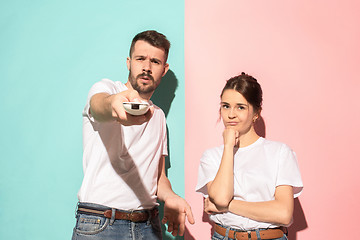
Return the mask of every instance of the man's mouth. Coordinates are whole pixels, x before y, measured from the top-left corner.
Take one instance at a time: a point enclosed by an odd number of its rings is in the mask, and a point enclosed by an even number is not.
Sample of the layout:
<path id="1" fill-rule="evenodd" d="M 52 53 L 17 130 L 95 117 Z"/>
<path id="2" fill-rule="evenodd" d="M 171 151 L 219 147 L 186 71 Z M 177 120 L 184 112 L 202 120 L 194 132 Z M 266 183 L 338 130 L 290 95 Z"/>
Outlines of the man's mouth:
<path id="1" fill-rule="evenodd" d="M 153 77 L 149 74 L 143 73 L 141 75 L 140 73 L 137 77 L 137 79 L 141 79 L 145 81 L 146 82 L 150 81 L 154 81 Z"/>

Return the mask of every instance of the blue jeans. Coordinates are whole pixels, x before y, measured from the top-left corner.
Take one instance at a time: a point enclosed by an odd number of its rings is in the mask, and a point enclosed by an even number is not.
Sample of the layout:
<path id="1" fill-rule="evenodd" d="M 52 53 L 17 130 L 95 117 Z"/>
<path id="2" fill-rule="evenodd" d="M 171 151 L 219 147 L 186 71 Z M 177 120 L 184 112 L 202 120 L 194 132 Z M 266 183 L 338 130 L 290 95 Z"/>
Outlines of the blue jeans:
<path id="1" fill-rule="evenodd" d="M 223 236 L 218 233 L 215 231 L 211 239 L 214 240 L 232 240 L 234 239 L 227 237 L 229 236 Z M 288 239 L 286 235 L 285 234 L 280 238 L 268 239 L 271 240 L 286 240 Z M 257 234 L 258 238 L 256 239 L 251 239 L 254 240 L 261 240 L 259 232 L 259 230 L 264 230 L 262 229 L 256 229 Z M 237 229 L 229 228 L 231 230 L 238 231 Z M 222 227 L 227 228 L 227 227 L 221 225 Z"/>
<path id="2" fill-rule="evenodd" d="M 144 239 L 149 240 L 162 240 L 160 221 L 158 216 L 151 219 L 145 222 L 133 222 L 126 220 L 120 220 L 110 219 L 102 216 L 98 216 L 89 214 L 77 213 L 76 218 L 76 225 L 73 232 L 72 240 L 140 240 Z M 94 208 L 101 210 L 105 210 L 110 209 L 101 205 L 88 203 L 81 203 L 81 206 L 86 206 Z"/>

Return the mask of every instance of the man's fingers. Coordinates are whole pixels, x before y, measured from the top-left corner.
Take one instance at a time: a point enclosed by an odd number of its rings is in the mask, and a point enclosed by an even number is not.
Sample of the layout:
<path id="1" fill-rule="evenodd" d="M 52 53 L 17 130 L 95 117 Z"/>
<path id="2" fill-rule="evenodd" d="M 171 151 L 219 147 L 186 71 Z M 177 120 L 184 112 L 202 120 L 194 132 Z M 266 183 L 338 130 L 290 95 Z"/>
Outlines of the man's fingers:
<path id="1" fill-rule="evenodd" d="M 133 102 L 140 102 L 141 97 L 140 97 L 139 93 L 135 90 L 129 90 L 129 92 L 127 94 L 128 99 Z"/>
<path id="2" fill-rule="evenodd" d="M 172 235 L 174 236 L 177 236 L 178 232 L 178 227 L 176 225 L 174 226 L 173 227 Z M 183 235 L 178 234 L 181 236 Z"/>
<path id="3" fill-rule="evenodd" d="M 172 222 L 168 222 L 168 227 L 167 231 L 171 233 L 173 230 L 173 223 Z"/>
<path id="4" fill-rule="evenodd" d="M 185 209 L 185 211 L 188 221 L 190 224 L 194 224 L 195 222 L 192 211 L 190 207 L 189 207 Z"/>
<path id="5" fill-rule="evenodd" d="M 181 222 L 179 230 L 179 233 L 177 233 L 181 236 L 183 236 L 185 231 L 185 226 L 184 222 Z"/>
<path id="6" fill-rule="evenodd" d="M 117 121 L 119 121 L 127 118 L 125 110 L 121 111 L 121 110 L 119 111 L 118 109 L 114 109 L 115 113 L 117 116 Z"/>
<path id="7" fill-rule="evenodd" d="M 168 220 L 166 216 L 164 216 L 162 220 L 162 224 L 165 224 Z"/>
<path id="8" fill-rule="evenodd" d="M 177 220 L 178 220 L 177 224 L 179 227 L 179 234 L 181 237 L 184 233 L 185 229 L 185 224 L 186 212 L 181 212 L 183 213 L 180 213 Z"/>

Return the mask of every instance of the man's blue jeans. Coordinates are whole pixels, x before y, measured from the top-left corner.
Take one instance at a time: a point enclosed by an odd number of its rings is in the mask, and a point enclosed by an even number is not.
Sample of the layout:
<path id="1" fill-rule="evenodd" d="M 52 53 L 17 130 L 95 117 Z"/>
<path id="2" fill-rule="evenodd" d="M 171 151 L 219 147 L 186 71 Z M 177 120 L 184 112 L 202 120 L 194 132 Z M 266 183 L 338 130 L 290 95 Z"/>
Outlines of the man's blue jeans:
<path id="1" fill-rule="evenodd" d="M 140 240 L 144 239 L 149 240 L 162 240 L 160 221 L 158 216 L 151 219 L 145 222 L 137 222 L 137 223 L 126 220 L 119 220 L 111 219 L 104 217 L 87 214 L 79 213 L 76 216 L 77 221 L 73 233 L 72 240 L 114 240 L 112 239 L 121 240 Z M 103 210 L 109 209 L 100 205 L 88 203 L 81 203 L 81 205 Z"/>

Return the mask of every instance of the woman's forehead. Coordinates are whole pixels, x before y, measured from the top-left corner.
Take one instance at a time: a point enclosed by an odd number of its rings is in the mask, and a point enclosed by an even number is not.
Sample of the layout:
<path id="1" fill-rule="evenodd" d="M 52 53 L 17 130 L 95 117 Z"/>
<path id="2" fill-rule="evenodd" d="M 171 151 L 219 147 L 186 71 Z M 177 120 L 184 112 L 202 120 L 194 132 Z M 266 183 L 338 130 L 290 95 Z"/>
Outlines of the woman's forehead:
<path id="1" fill-rule="evenodd" d="M 248 104 L 248 103 L 244 96 L 239 92 L 233 89 L 226 89 L 223 93 L 222 98 L 221 96 L 221 101 L 224 102 L 232 103 L 236 102 L 237 103 Z"/>

